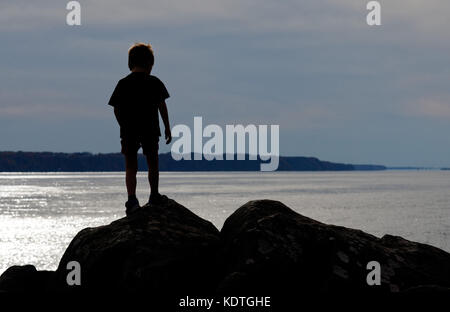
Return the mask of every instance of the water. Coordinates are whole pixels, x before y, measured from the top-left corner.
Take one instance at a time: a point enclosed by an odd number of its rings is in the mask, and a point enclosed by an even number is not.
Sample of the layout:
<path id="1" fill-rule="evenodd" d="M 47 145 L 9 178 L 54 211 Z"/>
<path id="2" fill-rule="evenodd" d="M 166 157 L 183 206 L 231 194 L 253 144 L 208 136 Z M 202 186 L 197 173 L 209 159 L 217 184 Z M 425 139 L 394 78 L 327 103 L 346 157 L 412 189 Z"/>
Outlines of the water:
<path id="1" fill-rule="evenodd" d="M 450 171 L 381 171 L 377 172 L 338 172 L 238 173 L 161 173 L 161 192 L 176 200 L 202 217 L 211 221 L 220 229 L 227 216 L 240 206 L 250 200 L 267 198 L 281 201 L 301 214 L 323 222 L 360 229 L 380 237 L 386 233 L 403 236 L 408 239 L 425 243 L 450 251 Z M 75 234 L 83 228 L 102 225 L 124 216 L 124 203 L 126 199 L 123 173 L 0 173 L 0 273 L 10 266 L 16 264 L 33 264 L 39 269 L 56 269 L 61 256 Z M 142 204 L 146 202 L 148 194 L 148 186 L 145 173 L 138 176 L 138 195 Z"/>

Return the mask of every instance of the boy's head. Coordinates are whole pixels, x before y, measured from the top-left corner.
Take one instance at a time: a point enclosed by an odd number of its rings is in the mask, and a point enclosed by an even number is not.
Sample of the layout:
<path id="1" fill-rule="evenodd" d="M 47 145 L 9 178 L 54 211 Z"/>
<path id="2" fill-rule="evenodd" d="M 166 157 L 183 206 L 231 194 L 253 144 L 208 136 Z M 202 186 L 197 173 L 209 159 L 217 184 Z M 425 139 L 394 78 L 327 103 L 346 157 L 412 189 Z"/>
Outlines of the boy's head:
<path id="1" fill-rule="evenodd" d="M 136 43 L 131 46 L 128 52 L 128 66 L 131 71 L 134 69 L 143 69 L 150 72 L 153 66 L 154 62 L 154 56 L 152 48 L 150 44 L 140 43 Z"/>

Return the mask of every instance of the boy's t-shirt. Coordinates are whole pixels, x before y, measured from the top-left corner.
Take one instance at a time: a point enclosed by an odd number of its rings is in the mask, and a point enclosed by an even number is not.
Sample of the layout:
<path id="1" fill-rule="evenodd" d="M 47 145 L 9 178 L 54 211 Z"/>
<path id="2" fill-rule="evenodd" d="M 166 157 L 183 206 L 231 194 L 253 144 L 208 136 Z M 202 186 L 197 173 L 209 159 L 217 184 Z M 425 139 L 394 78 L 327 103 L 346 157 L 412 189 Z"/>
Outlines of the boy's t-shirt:
<path id="1" fill-rule="evenodd" d="M 108 104 L 118 109 L 118 116 L 120 128 L 120 138 L 158 138 L 161 134 L 159 124 L 158 105 L 170 96 L 166 88 L 161 80 L 155 76 L 140 72 L 133 72 L 119 81 L 110 99 Z"/>

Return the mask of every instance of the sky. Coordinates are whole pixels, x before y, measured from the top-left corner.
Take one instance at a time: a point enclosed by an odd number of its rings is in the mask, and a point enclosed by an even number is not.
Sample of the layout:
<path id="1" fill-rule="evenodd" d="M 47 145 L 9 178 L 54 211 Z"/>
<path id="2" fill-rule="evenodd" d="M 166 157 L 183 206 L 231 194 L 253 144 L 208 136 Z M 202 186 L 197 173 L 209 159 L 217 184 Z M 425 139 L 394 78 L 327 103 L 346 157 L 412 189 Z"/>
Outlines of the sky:
<path id="1" fill-rule="evenodd" d="M 81 26 L 66 25 L 67 1 L 0 0 L 0 151 L 115 152 L 120 151 L 119 130 L 111 109 L 107 103 L 117 81 L 128 74 L 127 49 L 135 42 L 151 42 L 155 53 L 155 65 L 152 72 L 164 82 L 171 96 L 167 101 L 172 126 L 179 124 L 193 125 L 193 116 L 203 116 L 203 124 L 263 124 L 280 126 L 280 155 L 312 156 L 329 161 L 359 164 L 381 164 L 389 166 L 450 166 L 450 18 L 450 0 L 381 0 L 381 26 L 368 26 L 366 22 L 366 0 L 194 0 L 175 1 L 171 0 L 89 0 L 81 1 Z M 161 143 L 161 152 L 170 150 Z"/>

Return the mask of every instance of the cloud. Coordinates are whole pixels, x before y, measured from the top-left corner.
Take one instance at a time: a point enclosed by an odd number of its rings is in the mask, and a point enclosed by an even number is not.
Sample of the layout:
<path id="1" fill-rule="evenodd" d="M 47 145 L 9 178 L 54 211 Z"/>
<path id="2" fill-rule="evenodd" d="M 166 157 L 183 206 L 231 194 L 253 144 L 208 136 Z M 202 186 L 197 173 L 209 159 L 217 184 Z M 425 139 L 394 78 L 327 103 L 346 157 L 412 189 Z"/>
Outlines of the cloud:
<path id="1" fill-rule="evenodd" d="M 0 106 L 0 116 L 3 118 L 19 118 L 62 119 L 90 118 L 94 119 L 99 118 L 103 119 L 107 112 L 98 110 L 87 109 L 76 105 L 70 106 L 62 104 L 44 103 L 46 104 L 25 104 Z"/>
<path id="2" fill-rule="evenodd" d="M 314 130 L 339 128 L 354 117 L 352 114 L 339 111 L 323 104 L 315 103 L 316 104 L 308 103 L 299 103 L 292 107 L 287 107 L 276 114 L 272 119 L 276 120 L 281 125 L 284 130 L 298 131 L 307 130 Z"/>
<path id="3" fill-rule="evenodd" d="M 438 98 L 424 98 L 414 102 L 406 108 L 405 107 L 404 113 L 411 116 L 426 117 L 436 119 L 441 119 L 450 120 L 450 97 L 446 99 Z"/>
<path id="4" fill-rule="evenodd" d="M 64 90 L 42 89 L 36 89 L 31 88 L 24 90 L 0 90 L 0 97 L 1 101 L 0 108 L 0 117 L 9 119 L 22 118 L 58 119 L 91 118 L 103 118 L 108 114 L 108 110 L 104 109 L 106 105 L 98 105 L 94 107 L 90 107 L 86 105 L 80 105 L 76 101 L 77 99 L 72 98 L 70 93 L 64 92 Z"/>
<path id="5" fill-rule="evenodd" d="M 1 32 L 12 31 L 25 31 L 29 30 L 47 28 L 56 24 L 64 25 L 65 21 L 65 3 L 62 7 L 63 2 L 59 2 L 59 4 L 49 1 L 31 2 L 29 1 L 18 0 L 7 2 L 3 0 L 0 4 L 0 26 Z"/>
<path id="6" fill-rule="evenodd" d="M 289 31 L 297 32 L 308 31 L 323 31 L 331 33 L 338 31 L 347 30 L 346 36 L 350 37 L 358 30 L 364 34 L 369 28 L 365 23 L 367 1 L 357 0 L 326 0 L 322 1 L 310 0 L 286 0 L 282 1 L 268 0 L 156 0 L 149 1 L 136 0 L 80 0 L 82 11 L 82 24 L 87 27 L 137 27 L 147 25 L 170 27 L 178 27 L 182 25 L 207 23 L 215 29 L 222 27 L 229 31 L 245 31 L 264 32 Z M 383 36 L 390 36 L 392 26 L 403 31 L 407 30 L 411 33 L 420 32 L 435 36 L 448 36 L 447 30 L 450 25 L 447 12 L 450 12 L 450 1 L 446 0 L 392 0 L 388 1 L 380 1 L 382 5 L 382 20 L 384 26 L 391 30 Z M 0 23 L 2 31 L 13 30 L 32 30 L 38 28 L 65 27 L 66 7 L 66 1 L 43 0 L 38 2 L 26 0 L 17 0 L 0 3 Z M 203 27 L 203 30 L 208 31 L 210 27 Z"/>

